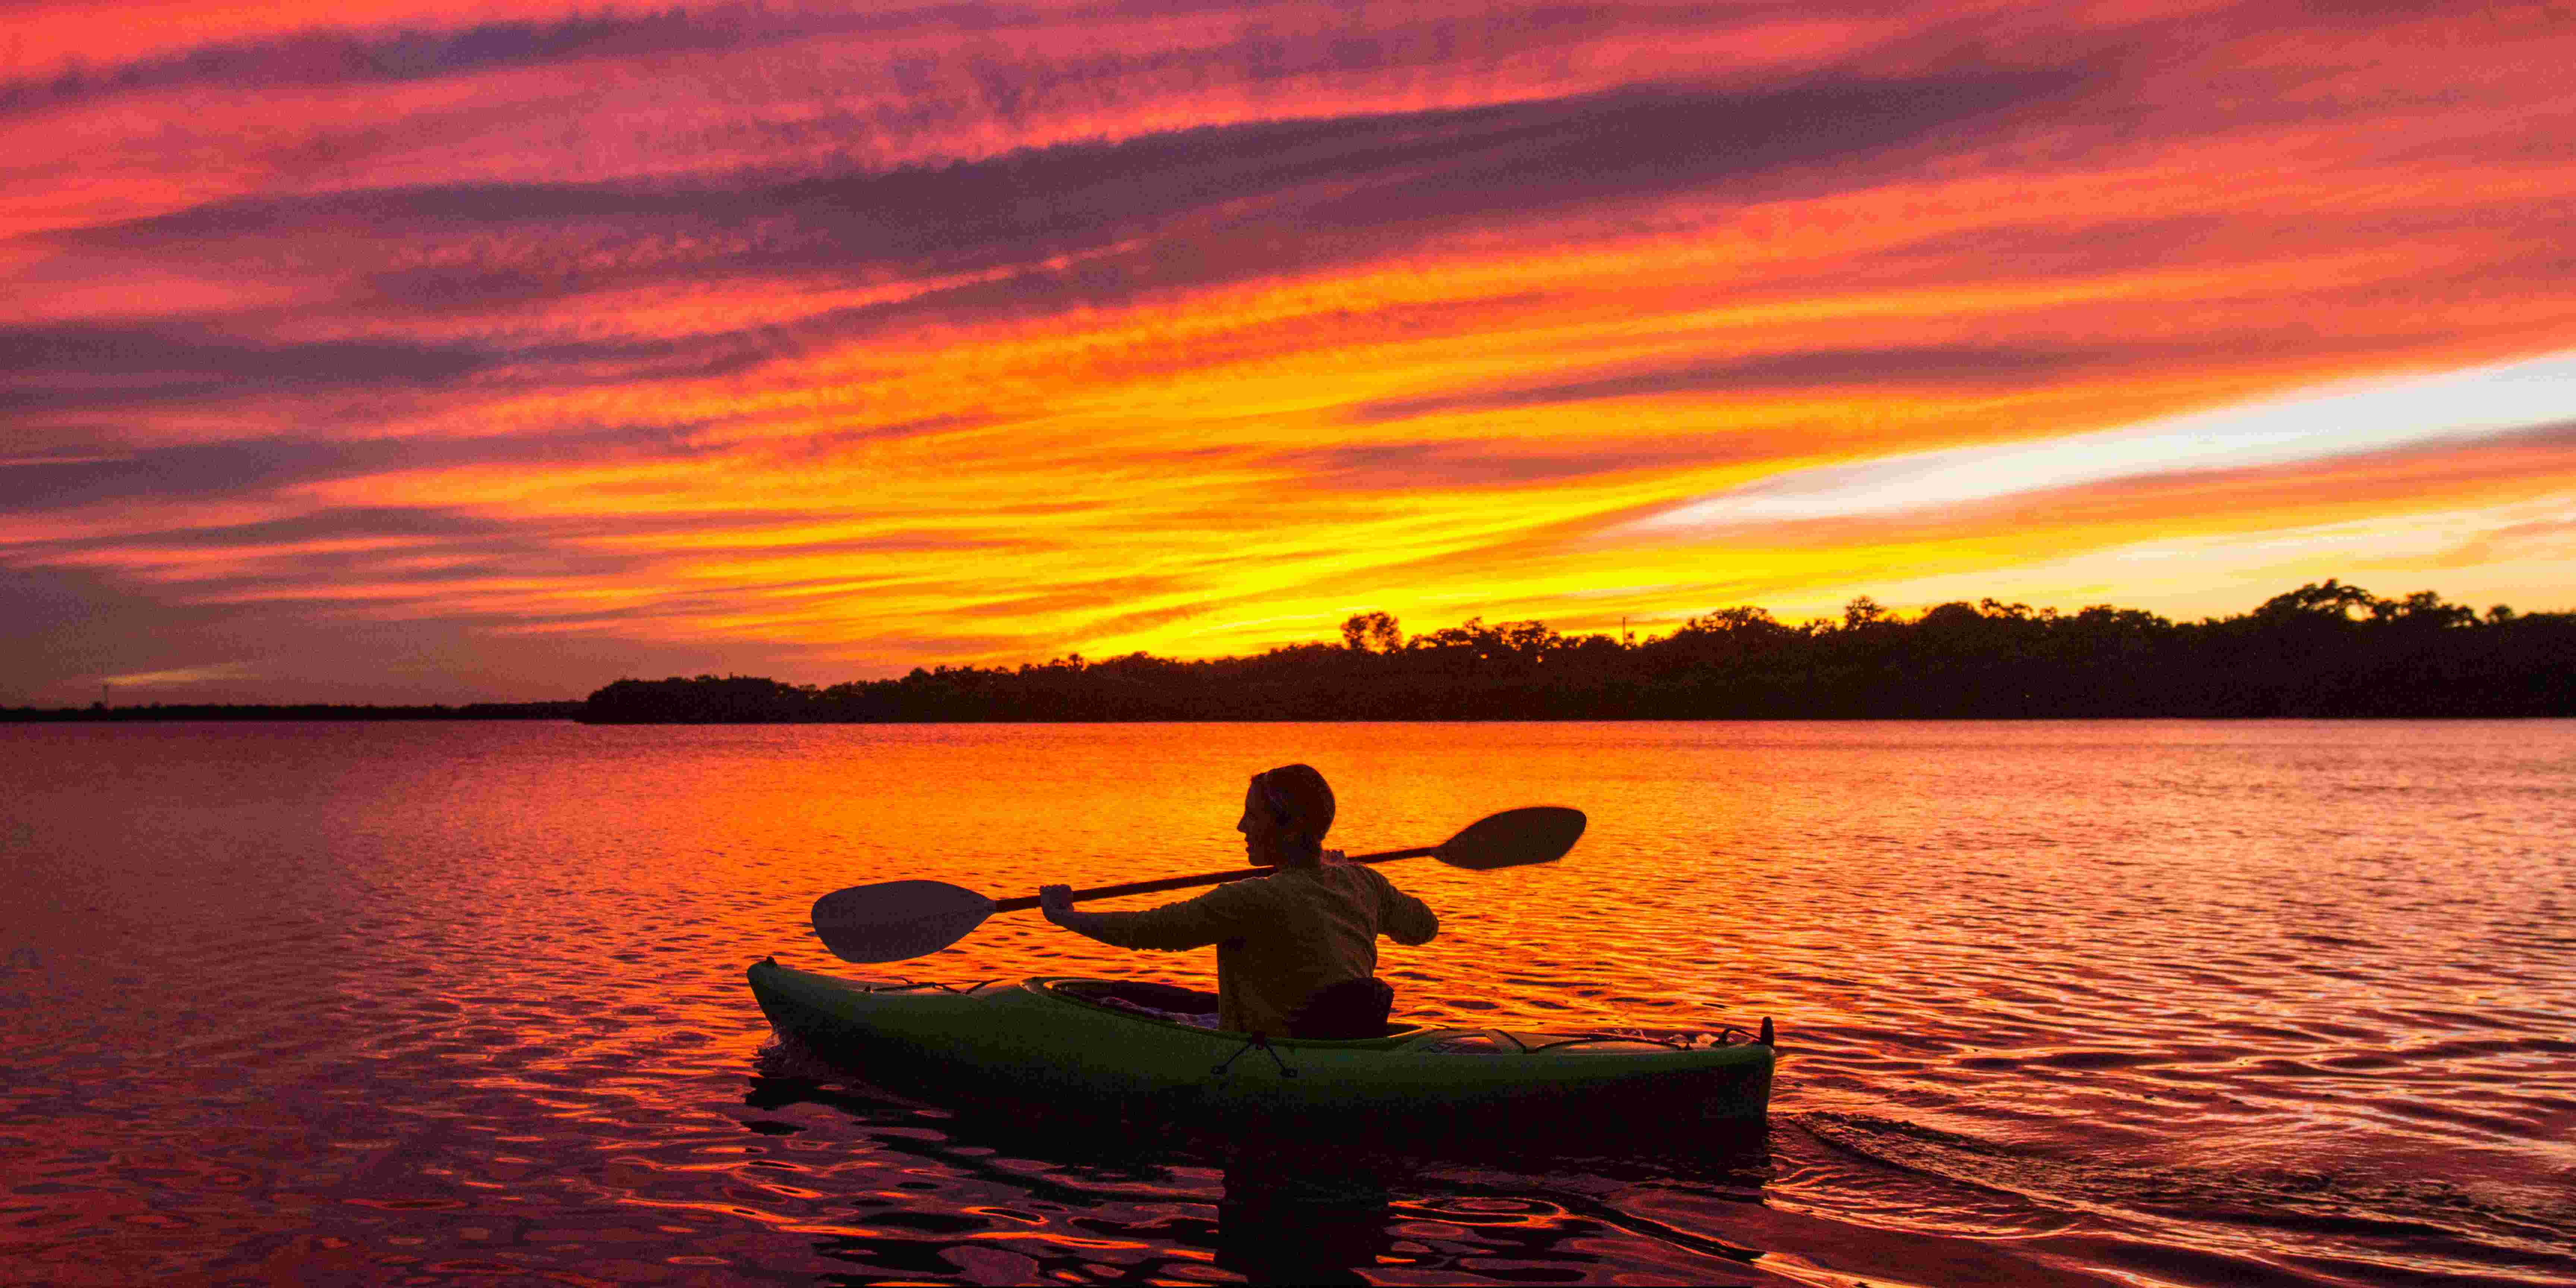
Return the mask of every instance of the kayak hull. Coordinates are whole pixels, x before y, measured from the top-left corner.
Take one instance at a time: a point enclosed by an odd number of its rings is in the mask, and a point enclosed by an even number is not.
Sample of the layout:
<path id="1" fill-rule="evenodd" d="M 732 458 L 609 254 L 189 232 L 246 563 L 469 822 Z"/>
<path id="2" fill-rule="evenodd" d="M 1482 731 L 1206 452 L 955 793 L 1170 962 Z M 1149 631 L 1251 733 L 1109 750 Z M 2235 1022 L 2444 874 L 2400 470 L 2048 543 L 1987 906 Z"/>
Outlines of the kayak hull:
<path id="1" fill-rule="evenodd" d="M 1684 1047 L 1627 1038 L 1419 1027 L 1359 1041 L 1255 1040 L 1251 1035 L 1200 1029 L 1103 1004 L 1084 995 L 1105 983 L 1046 977 L 961 991 L 863 984 L 785 967 L 767 959 L 748 971 L 753 994 L 776 1030 L 881 1085 L 1139 1114 L 1220 1118 L 1331 1115 L 1427 1121 L 1501 1114 L 1525 1124 L 1580 1114 L 1587 1122 L 1611 1111 L 1740 1123 L 1765 1117 L 1775 1058 L 1771 1045 L 1750 1041 Z"/>

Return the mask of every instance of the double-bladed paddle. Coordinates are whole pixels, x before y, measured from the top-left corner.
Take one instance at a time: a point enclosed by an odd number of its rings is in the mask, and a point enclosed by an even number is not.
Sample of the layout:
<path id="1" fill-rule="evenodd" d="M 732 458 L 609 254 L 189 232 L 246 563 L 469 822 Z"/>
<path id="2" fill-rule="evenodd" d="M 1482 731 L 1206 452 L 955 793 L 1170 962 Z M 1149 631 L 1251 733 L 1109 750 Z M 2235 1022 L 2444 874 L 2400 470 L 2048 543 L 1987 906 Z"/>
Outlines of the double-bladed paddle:
<path id="1" fill-rule="evenodd" d="M 929 880 L 906 880 L 845 888 L 818 898 L 811 911 L 814 930 L 829 950 L 845 961 L 870 963 L 896 961 L 925 955 L 958 942 L 993 914 L 1037 908 L 1036 895 L 997 900 L 956 885 Z M 1480 819 L 1441 844 L 1348 857 L 1347 863 L 1378 863 L 1430 855 L 1451 866 L 1478 872 L 1550 862 L 1564 855 L 1583 833 L 1587 819 L 1578 809 L 1540 806 L 1509 810 Z M 1073 891 L 1075 901 L 1211 885 L 1268 875 L 1277 870 L 1269 866 L 1246 866 L 1224 871 L 1148 880 Z"/>

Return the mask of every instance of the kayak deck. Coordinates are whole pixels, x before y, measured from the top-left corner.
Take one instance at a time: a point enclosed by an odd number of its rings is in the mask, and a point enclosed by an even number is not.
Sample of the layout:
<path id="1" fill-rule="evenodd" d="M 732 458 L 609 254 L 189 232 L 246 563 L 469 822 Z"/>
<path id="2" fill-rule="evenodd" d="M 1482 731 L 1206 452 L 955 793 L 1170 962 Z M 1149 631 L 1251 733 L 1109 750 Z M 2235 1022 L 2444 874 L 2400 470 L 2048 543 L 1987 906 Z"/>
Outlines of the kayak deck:
<path id="1" fill-rule="evenodd" d="M 1224 1115 L 1311 1111 L 1420 1118 L 1548 1108 L 1632 1109 L 1718 1120 L 1759 1120 L 1766 1112 L 1775 1055 L 1772 1045 L 1727 1029 L 1710 1042 L 1660 1040 L 1640 1035 L 1390 1025 L 1382 1036 L 1350 1040 L 1272 1039 L 1185 1024 L 1133 1006 L 1141 992 L 1153 1010 L 1186 1009 L 1185 999 L 1210 997 L 1164 986 L 1050 977 L 953 989 L 944 986 L 867 984 L 785 967 L 767 959 L 749 968 L 751 989 L 774 1028 L 875 1081 L 1061 1103 L 1071 1100 L 1121 1112 Z"/>

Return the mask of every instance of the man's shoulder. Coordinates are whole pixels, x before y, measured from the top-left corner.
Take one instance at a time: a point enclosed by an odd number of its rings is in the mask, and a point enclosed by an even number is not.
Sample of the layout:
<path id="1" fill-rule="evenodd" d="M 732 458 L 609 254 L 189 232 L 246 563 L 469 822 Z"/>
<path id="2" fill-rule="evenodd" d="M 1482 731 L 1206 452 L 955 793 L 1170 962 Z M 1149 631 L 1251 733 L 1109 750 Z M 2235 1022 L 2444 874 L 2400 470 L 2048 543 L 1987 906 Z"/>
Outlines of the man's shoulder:
<path id="1" fill-rule="evenodd" d="M 1343 862 L 1325 864 L 1320 871 L 1341 874 L 1337 879 L 1374 891 L 1391 891 L 1397 889 L 1391 880 L 1375 868 L 1367 865 Z"/>
<path id="2" fill-rule="evenodd" d="M 1220 883 L 1199 896 L 1193 901 L 1209 907 L 1225 907 L 1267 902 L 1278 897 L 1280 891 L 1275 883 L 1278 874 L 1264 874 L 1245 879 L 1239 879 Z"/>
<path id="3" fill-rule="evenodd" d="M 1235 883 L 1242 886 L 1259 887 L 1266 893 L 1288 895 L 1320 885 L 1328 887 L 1376 877 L 1376 874 L 1356 865 L 1327 861 L 1319 864 L 1283 866 L 1257 880 Z"/>

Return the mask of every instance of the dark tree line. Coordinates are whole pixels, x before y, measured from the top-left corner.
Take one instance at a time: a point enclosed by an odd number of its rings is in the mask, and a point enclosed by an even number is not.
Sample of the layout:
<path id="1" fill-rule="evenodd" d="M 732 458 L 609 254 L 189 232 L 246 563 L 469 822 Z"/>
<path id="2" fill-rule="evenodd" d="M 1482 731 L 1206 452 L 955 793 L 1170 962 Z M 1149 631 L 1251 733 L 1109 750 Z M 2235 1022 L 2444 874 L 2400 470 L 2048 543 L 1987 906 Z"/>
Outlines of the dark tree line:
<path id="1" fill-rule="evenodd" d="M 1909 619 L 1857 598 L 1838 620 L 1785 625 L 1760 608 L 1730 608 L 1692 619 L 1670 634 L 1632 642 L 1599 634 L 1563 635 L 1536 621 L 1460 625 L 1409 637 L 1383 612 L 1350 618 L 1339 642 L 1284 646 L 1256 656 L 1178 662 L 1141 653 L 1095 662 L 1076 655 L 1037 665 L 916 669 L 902 678 L 818 687 L 743 676 L 620 680 L 589 695 L 579 718 L 596 723 L 1327 720 L 2576 716 L 2576 613 L 2517 614 L 2502 605 L 2481 614 L 2425 591 L 2391 601 L 2331 579 L 2277 596 L 2247 614 L 2180 624 L 2144 611 L 2097 605 L 2072 614 L 1989 600 L 1943 604 Z"/>

